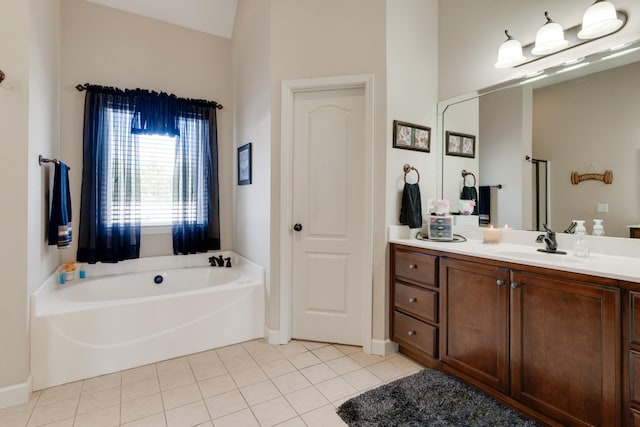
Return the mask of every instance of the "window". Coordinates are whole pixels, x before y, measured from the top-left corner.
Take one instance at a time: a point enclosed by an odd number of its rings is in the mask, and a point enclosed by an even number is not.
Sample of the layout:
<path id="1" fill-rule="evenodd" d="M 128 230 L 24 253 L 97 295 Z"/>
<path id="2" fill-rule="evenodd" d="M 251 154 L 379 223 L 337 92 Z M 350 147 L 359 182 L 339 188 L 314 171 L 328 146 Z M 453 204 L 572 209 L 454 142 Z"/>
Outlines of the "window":
<path id="1" fill-rule="evenodd" d="M 175 150 L 176 138 L 157 135 L 132 135 L 128 132 L 122 132 L 124 126 L 128 126 L 131 121 L 131 116 L 130 112 L 118 109 L 109 109 L 108 115 L 111 128 L 109 133 L 108 144 L 108 155 L 107 165 L 109 186 L 107 199 L 113 202 L 107 205 L 105 222 L 111 227 L 115 224 L 126 225 L 139 215 L 142 227 L 157 226 L 170 226 L 172 222 L 172 203 L 173 173 L 175 161 Z M 138 146 L 138 159 L 132 158 L 123 150 L 119 149 L 119 145 L 114 143 L 114 138 L 131 138 L 131 143 Z M 125 182 L 119 175 L 126 168 L 136 168 L 140 171 L 139 182 Z M 131 189 L 136 185 L 140 187 L 140 201 L 132 199 L 134 193 Z"/>
<path id="2" fill-rule="evenodd" d="M 126 90 L 90 85 L 86 85 L 85 118 L 83 130 L 83 156 L 82 191 L 77 260 L 84 262 L 115 262 L 139 257 L 141 227 L 160 227 L 162 232 L 170 226 L 174 254 L 190 254 L 220 248 L 217 155 L 216 109 L 221 106 L 211 101 L 186 99 L 163 93 L 150 92 L 142 89 Z"/>
<path id="3" fill-rule="evenodd" d="M 153 135 L 139 135 L 140 165 L 141 211 L 141 226 L 167 226 L 172 224 L 173 182 L 174 160 L 176 139 L 172 137 Z"/>

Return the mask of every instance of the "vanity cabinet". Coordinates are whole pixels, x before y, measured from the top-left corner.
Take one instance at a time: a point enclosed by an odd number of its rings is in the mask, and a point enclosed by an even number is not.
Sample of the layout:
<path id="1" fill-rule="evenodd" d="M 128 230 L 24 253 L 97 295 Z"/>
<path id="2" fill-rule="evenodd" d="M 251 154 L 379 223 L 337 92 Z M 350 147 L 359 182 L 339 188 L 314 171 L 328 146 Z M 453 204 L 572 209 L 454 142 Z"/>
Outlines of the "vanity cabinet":
<path id="1" fill-rule="evenodd" d="M 620 349 L 620 289 L 597 285 L 597 280 L 586 282 L 563 277 L 558 272 L 532 273 L 521 271 L 511 271 L 511 343 L 511 396 L 517 400 L 568 425 L 593 425 L 610 426 L 619 425 Z"/>
<path id="2" fill-rule="evenodd" d="M 391 245 L 391 290 L 392 300 L 390 320 L 391 326 L 391 339 L 399 344 L 401 351 L 429 366 L 434 366 L 438 358 L 438 267 L 438 257 L 428 252 L 398 245 Z"/>
<path id="3" fill-rule="evenodd" d="M 621 312 L 621 289 L 614 280 L 443 252 L 426 251 L 438 271 L 433 291 L 440 304 L 434 321 L 403 306 L 406 296 L 401 297 L 405 284 L 395 273 L 392 288 L 393 302 L 392 317 L 405 316 L 433 327 L 433 334 L 438 337 L 439 345 L 426 366 L 438 367 L 464 380 L 504 402 L 549 424 L 580 426 L 618 426 L 622 423 Z M 638 322 L 629 336 L 638 336 L 628 352 L 632 374 L 630 399 L 634 404 L 629 416 L 640 419 L 640 288 L 633 301 L 638 307 Z M 392 320 L 393 330 L 392 337 L 400 346 L 411 349 L 397 324 Z M 398 261 L 398 247 L 392 243 L 392 264 Z M 413 247 L 412 255 L 417 256 L 422 250 Z M 425 364 L 424 357 L 416 359 Z"/>
<path id="4" fill-rule="evenodd" d="M 624 416 L 626 420 L 625 424 L 640 427 L 640 285 L 628 283 L 626 286 L 627 290 L 624 295 L 623 327 L 624 350 L 623 348 L 624 388 L 624 398 L 626 410 Z"/>

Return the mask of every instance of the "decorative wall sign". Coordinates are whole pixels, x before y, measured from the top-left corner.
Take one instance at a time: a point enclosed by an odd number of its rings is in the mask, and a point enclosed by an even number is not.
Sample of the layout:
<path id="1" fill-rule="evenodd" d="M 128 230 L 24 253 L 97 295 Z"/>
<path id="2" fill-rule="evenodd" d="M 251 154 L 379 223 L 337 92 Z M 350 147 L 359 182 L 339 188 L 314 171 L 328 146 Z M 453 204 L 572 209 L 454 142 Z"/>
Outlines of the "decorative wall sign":
<path id="1" fill-rule="evenodd" d="M 605 184 L 612 184 L 613 180 L 613 174 L 611 170 L 605 170 L 605 172 L 601 174 L 599 173 L 594 173 L 578 174 L 578 172 L 571 172 L 571 184 L 576 185 L 583 181 L 592 180 L 601 181 Z"/>

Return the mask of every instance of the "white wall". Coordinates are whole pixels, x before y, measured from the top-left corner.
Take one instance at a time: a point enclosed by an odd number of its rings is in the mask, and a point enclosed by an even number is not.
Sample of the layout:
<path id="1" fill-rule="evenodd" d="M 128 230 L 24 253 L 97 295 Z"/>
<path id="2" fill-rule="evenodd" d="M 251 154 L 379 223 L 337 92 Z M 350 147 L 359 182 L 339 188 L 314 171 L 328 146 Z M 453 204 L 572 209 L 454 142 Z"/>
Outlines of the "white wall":
<path id="1" fill-rule="evenodd" d="M 60 55 L 60 0 L 31 0 L 29 67 L 30 80 L 29 95 L 29 145 L 27 166 L 29 183 L 28 202 L 28 294 L 31 294 L 60 263 L 60 250 L 55 246 L 48 246 L 47 236 L 50 200 L 47 196 L 53 187 L 54 166 L 50 164 L 44 167 L 39 165 L 37 160 L 39 154 L 49 158 L 59 158 L 59 127 L 60 111 L 59 107 Z M 79 173 L 81 169 L 77 168 L 73 173 Z"/>
<path id="2" fill-rule="evenodd" d="M 476 1 L 472 0 L 440 0 L 439 5 L 439 99 L 443 100 L 496 84 L 508 80 L 554 65 L 624 42 L 640 38 L 640 2 L 636 0 L 617 0 L 613 2 L 618 9 L 627 11 L 630 17 L 626 26 L 616 34 L 514 69 L 499 70 L 494 67 L 497 57 L 498 46 L 505 40 L 504 30 L 509 29 L 512 36 L 526 45 L 534 41 L 536 32 L 545 23 L 544 12 L 548 11 L 553 19 L 568 28 L 580 24 L 585 10 L 594 2 L 585 0 L 545 0 L 529 1 L 491 0 Z"/>
<path id="3" fill-rule="evenodd" d="M 234 251 L 265 267 L 267 294 L 267 307 L 272 306 L 270 251 L 271 225 L 270 211 L 271 181 L 271 143 L 270 23 L 270 4 L 262 0 L 239 0 L 232 42 L 233 73 L 235 148 L 248 142 L 252 142 L 252 185 L 237 186 L 237 154 L 234 154 L 234 172 L 231 184 L 234 190 Z M 266 310 L 267 317 L 271 311 Z"/>
<path id="4" fill-rule="evenodd" d="M 551 161 L 551 205 L 553 230 L 561 230 L 567 227 L 573 219 L 583 219 L 590 234 L 594 218 L 604 219 L 605 231 L 608 236 L 629 237 L 627 225 L 638 224 L 640 220 L 640 196 L 638 175 L 640 168 L 640 134 L 637 123 L 640 110 L 640 62 L 624 66 L 536 90 L 533 97 L 533 131 L 534 157 Z M 598 181 L 584 181 L 577 185 L 571 185 L 570 175 L 574 171 L 580 173 L 602 173 L 606 170 L 613 170 L 614 182 L 608 186 Z M 597 203 L 608 203 L 609 213 L 597 213 Z"/>
<path id="5" fill-rule="evenodd" d="M 171 93 L 181 97 L 213 100 L 223 105 L 224 109 L 217 111 L 218 123 L 221 246 L 230 250 L 233 246 L 233 212 L 232 191 L 234 183 L 233 108 L 231 80 L 231 44 L 230 40 L 101 6 L 81 0 L 62 0 L 61 134 L 61 157 L 71 166 L 70 183 L 74 213 L 79 213 L 81 183 L 84 94 L 74 89 L 77 84 L 89 83 L 122 88 L 140 88 Z M 141 242 L 141 256 L 168 255 L 173 253 L 170 233 L 159 235 L 143 235 Z M 63 261 L 76 258 L 77 238 L 72 246 L 63 253 Z M 79 215 L 73 215 L 73 230 L 78 230 Z"/>
<path id="6" fill-rule="evenodd" d="M 443 148 L 443 163 L 442 168 L 444 177 L 442 188 L 442 198 L 450 200 L 451 212 L 459 212 L 459 205 L 458 201 L 465 181 L 467 186 L 473 186 L 473 177 L 469 176 L 464 181 L 461 173 L 463 169 L 474 174 L 476 178 L 476 191 L 480 183 L 479 178 L 479 162 L 480 156 L 477 155 L 473 158 L 461 157 L 446 155 L 446 149 Z M 446 131 L 458 132 L 476 136 L 476 154 L 479 153 L 482 145 L 481 133 L 479 131 L 479 102 L 477 97 L 448 107 L 444 114 L 442 134 L 446 139 Z"/>
<path id="7" fill-rule="evenodd" d="M 437 11 L 438 5 L 436 0 L 406 0 L 402 1 L 386 0 L 386 53 L 387 77 L 386 133 L 383 143 L 386 148 L 386 175 L 380 171 L 380 175 L 386 176 L 386 208 L 385 225 L 398 224 L 404 178 L 403 166 L 408 163 L 420 172 L 420 189 L 423 208 L 423 218 L 427 211 L 426 206 L 427 200 L 436 196 L 436 184 L 435 173 L 438 167 L 439 146 L 437 135 L 437 63 L 434 59 L 437 51 Z M 392 148 L 393 119 L 426 126 L 431 128 L 431 153 L 418 152 Z M 381 268 L 380 262 L 374 262 L 376 278 L 374 282 L 374 334 L 379 338 L 386 336 L 388 298 L 385 296 L 388 273 Z M 413 172 L 408 179 L 416 178 Z"/>
<path id="8" fill-rule="evenodd" d="M 479 185 L 503 185 L 497 192 L 498 198 L 497 204 L 498 214 L 497 222 L 493 217 L 490 223 L 496 227 L 507 226 L 518 229 L 528 229 L 531 225 L 531 163 L 525 159 L 526 154 L 531 156 L 531 88 L 516 87 L 516 88 L 480 97 L 480 130 L 483 140 L 480 164 Z M 507 122 L 511 126 L 504 126 Z"/>

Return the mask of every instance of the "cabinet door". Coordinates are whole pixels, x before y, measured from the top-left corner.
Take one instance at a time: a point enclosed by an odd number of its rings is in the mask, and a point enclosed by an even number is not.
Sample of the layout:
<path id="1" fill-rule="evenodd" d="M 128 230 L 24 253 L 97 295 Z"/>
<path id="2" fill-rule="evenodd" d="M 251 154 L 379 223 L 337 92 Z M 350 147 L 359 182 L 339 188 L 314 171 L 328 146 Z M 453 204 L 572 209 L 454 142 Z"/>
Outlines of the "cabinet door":
<path id="1" fill-rule="evenodd" d="M 509 318 L 508 307 L 509 301 L 508 270 L 488 265 L 453 259 L 441 258 L 440 278 L 441 282 L 441 355 L 442 362 L 502 392 L 508 392 L 509 371 L 508 350 Z"/>
<path id="2" fill-rule="evenodd" d="M 584 426 L 589 425 L 612 426 L 619 425 L 619 401 L 616 396 L 620 386 L 619 364 L 620 354 L 620 298 L 618 289 L 591 286 L 586 284 L 553 276 L 513 271 L 512 276 L 511 307 L 512 324 L 511 329 L 511 396 L 531 407 L 551 416 L 567 425 Z"/>

